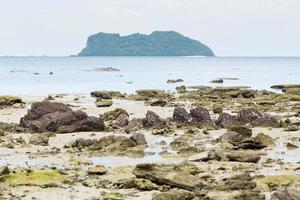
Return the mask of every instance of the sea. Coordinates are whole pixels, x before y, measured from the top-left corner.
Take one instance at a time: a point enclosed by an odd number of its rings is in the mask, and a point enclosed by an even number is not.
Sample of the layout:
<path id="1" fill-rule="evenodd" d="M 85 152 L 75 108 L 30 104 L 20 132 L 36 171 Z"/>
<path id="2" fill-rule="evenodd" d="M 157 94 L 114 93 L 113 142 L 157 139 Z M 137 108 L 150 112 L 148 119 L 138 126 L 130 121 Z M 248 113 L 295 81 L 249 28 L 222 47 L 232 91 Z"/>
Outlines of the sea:
<path id="1" fill-rule="evenodd" d="M 196 86 L 203 85 L 215 87 L 226 86 L 248 86 L 254 89 L 262 89 L 271 90 L 269 87 L 275 84 L 300 84 L 300 57 L 0 57 L 0 95 L 25 95 L 34 96 L 63 93 L 86 94 L 96 90 L 111 90 L 120 91 L 129 94 L 133 93 L 139 89 L 163 89 L 169 91 L 175 91 L 176 87 L 181 85 L 190 86 Z M 167 79 L 183 79 L 183 82 L 173 84 L 167 83 Z M 226 78 L 222 84 L 214 83 L 210 83 L 210 81 L 219 78 Z M 120 71 L 102 71 L 98 69 L 108 67 L 117 69 Z"/>

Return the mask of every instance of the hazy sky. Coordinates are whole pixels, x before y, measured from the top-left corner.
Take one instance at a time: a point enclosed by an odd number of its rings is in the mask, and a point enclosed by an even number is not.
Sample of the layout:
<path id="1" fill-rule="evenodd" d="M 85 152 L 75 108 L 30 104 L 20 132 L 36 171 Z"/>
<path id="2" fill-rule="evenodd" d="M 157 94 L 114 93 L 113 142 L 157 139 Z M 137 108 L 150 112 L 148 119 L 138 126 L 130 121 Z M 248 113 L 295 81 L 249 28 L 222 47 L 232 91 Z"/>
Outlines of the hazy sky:
<path id="1" fill-rule="evenodd" d="M 300 0 L 0 0 L 0 55 L 40 55 L 63 56 L 78 53 L 85 45 L 88 36 L 98 32 L 117 32 L 123 35 L 137 32 L 144 33 L 150 33 L 155 30 L 175 30 L 187 36 L 197 39 L 211 47 L 218 56 L 300 56 Z"/>

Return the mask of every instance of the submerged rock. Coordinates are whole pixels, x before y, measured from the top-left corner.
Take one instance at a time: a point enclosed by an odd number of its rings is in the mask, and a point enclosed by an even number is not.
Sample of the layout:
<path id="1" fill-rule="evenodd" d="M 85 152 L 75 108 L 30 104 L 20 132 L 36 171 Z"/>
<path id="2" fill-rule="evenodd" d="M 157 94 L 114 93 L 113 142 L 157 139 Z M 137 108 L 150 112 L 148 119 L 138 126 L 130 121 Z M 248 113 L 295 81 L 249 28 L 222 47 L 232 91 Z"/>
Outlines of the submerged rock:
<path id="1" fill-rule="evenodd" d="M 20 123 L 22 127 L 29 128 L 35 132 L 52 132 L 67 133 L 71 132 L 92 131 L 104 131 L 104 123 L 101 118 L 91 117 L 82 111 L 74 111 L 66 105 L 61 103 L 52 103 L 48 101 L 44 101 L 42 102 L 37 102 L 32 104 L 31 108 L 25 116 L 21 119 Z"/>
<path id="2" fill-rule="evenodd" d="M 223 83 L 225 81 L 222 79 L 216 79 L 209 82 L 213 83 Z"/>

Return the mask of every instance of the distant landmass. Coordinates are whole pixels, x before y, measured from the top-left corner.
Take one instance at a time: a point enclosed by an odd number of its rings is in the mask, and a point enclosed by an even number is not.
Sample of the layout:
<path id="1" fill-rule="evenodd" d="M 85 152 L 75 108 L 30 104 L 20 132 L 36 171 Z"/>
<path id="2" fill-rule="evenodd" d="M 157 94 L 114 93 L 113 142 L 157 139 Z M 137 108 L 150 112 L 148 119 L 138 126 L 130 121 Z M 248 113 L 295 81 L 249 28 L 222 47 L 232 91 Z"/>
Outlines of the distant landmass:
<path id="1" fill-rule="evenodd" d="M 143 34 L 138 33 L 126 36 L 121 36 L 115 33 L 111 34 L 102 32 L 91 36 L 88 38 L 87 45 L 77 56 L 205 56 L 209 57 L 216 56 L 210 48 L 199 41 L 186 37 L 179 33 L 172 31 L 155 31 L 149 35 Z"/>

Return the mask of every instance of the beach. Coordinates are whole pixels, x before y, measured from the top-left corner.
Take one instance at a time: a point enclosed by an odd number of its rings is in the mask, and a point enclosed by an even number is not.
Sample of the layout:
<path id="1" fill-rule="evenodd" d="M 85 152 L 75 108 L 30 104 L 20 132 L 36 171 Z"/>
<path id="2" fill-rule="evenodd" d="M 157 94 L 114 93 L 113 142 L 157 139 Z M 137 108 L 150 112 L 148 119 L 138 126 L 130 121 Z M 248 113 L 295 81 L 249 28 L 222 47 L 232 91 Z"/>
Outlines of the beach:
<path id="1" fill-rule="evenodd" d="M 61 199 L 206 199 L 273 199 L 286 188 L 293 190 L 299 186 L 300 180 L 298 169 L 299 136 L 298 94 L 277 93 L 240 87 L 220 87 L 216 88 L 200 86 L 191 88 L 168 93 L 162 90 L 141 90 L 127 96 L 119 92 L 99 91 L 89 94 L 56 94 L 44 96 L 19 96 L 23 103 L 2 104 L 0 111 L 1 130 L 0 155 L 0 193 L 1 199 L 56 199 L 57 195 Z M 72 122 L 72 116 L 80 115 L 86 112 L 87 122 L 80 117 Z M 103 107 L 103 101 L 112 101 L 112 105 Z M 45 115 L 37 119 L 36 115 Z M 91 127 L 85 127 L 86 122 Z M 35 102 L 44 102 L 35 105 Z"/>

